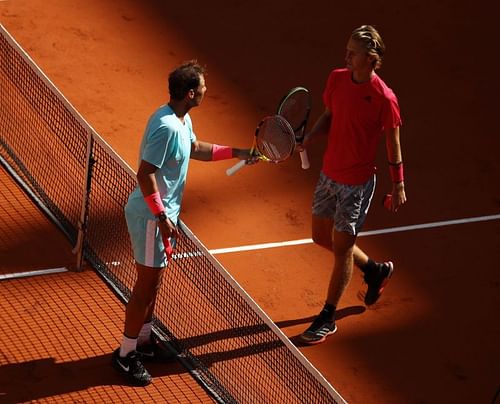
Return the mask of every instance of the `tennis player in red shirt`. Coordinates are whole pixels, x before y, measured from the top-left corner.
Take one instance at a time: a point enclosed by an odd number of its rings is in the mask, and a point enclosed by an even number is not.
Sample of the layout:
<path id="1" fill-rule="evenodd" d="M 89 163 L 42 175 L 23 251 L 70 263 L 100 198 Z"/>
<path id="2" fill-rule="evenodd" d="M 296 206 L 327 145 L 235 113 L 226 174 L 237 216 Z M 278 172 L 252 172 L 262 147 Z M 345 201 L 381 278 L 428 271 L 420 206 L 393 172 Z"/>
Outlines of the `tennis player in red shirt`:
<path id="1" fill-rule="evenodd" d="M 351 280 L 354 264 L 360 268 L 367 286 L 365 305 L 372 305 L 379 299 L 394 270 L 393 262 L 378 263 L 369 258 L 355 243 L 366 217 L 374 193 L 376 180 L 375 165 L 377 147 L 381 137 L 385 137 L 389 169 L 393 183 L 389 208 L 395 213 L 406 201 L 400 140 L 400 130 L 401 122 L 399 105 L 394 93 L 375 72 L 381 65 L 385 47 L 381 37 L 373 26 L 363 25 L 353 31 L 348 41 L 345 58 L 346 68 L 333 70 L 329 75 L 323 95 L 325 110 L 304 140 L 304 148 L 322 136 L 327 136 L 328 140 L 319 180 L 314 193 L 313 203 L 312 230 L 314 242 L 334 252 L 335 260 L 325 306 L 310 326 L 300 337 L 303 342 L 309 344 L 319 344 L 336 331 L 335 313 L 339 300 Z"/>

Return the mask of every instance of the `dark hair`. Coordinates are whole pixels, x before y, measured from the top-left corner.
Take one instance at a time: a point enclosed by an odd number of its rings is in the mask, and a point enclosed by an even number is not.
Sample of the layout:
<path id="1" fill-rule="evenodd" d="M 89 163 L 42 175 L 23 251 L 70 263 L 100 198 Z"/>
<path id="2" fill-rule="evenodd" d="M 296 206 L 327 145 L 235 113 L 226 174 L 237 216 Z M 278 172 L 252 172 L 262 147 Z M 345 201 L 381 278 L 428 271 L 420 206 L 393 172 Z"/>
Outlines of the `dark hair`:
<path id="1" fill-rule="evenodd" d="M 362 25 L 354 30 L 351 35 L 351 38 L 363 44 L 369 54 L 375 57 L 374 68 L 380 68 L 385 51 L 385 46 L 383 41 L 379 33 L 373 26 L 369 25 Z"/>
<path id="2" fill-rule="evenodd" d="M 182 64 L 169 74 L 168 80 L 170 97 L 174 100 L 182 100 L 190 90 L 198 88 L 200 84 L 200 76 L 205 74 L 205 68 L 198 64 L 197 60 L 192 60 Z"/>

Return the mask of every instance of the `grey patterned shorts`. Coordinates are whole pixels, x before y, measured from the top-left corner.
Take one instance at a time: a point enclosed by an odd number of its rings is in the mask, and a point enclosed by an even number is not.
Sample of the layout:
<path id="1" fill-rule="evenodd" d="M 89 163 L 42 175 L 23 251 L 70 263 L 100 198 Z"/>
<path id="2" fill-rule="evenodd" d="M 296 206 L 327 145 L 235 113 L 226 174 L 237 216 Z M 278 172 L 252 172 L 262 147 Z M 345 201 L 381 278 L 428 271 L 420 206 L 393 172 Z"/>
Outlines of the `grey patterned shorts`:
<path id="1" fill-rule="evenodd" d="M 374 174 L 365 184 L 359 185 L 346 185 L 338 183 L 327 177 L 325 174 L 321 173 L 314 193 L 312 213 L 317 216 L 333 219 L 335 230 L 342 232 L 346 232 L 352 235 L 356 235 L 360 232 L 366 218 L 374 192 L 376 183 L 376 178 Z"/>

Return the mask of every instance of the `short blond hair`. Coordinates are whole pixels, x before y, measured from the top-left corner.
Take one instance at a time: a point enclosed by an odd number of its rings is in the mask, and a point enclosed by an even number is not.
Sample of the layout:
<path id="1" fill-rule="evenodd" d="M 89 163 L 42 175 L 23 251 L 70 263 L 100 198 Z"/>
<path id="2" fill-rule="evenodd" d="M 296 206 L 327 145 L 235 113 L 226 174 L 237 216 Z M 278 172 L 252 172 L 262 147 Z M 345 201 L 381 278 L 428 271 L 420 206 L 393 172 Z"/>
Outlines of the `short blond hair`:
<path id="1" fill-rule="evenodd" d="M 352 39 L 362 44 L 366 49 L 369 55 L 374 56 L 375 60 L 373 66 L 376 69 L 381 67 L 382 63 L 383 56 L 385 52 L 385 46 L 383 41 L 379 33 L 373 26 L 369 25 L 362 25 L 354 30 L 351 35 Z"/>

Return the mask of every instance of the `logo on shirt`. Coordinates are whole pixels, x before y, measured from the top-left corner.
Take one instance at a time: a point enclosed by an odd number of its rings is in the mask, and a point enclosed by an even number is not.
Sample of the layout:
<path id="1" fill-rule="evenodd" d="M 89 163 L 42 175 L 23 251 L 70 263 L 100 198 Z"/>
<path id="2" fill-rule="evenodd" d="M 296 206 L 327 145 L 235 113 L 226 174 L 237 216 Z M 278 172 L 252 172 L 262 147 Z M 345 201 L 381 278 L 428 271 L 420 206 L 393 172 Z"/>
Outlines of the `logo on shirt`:
<path id="1" fill-rule="evenodd" d="M 362 98 L 366 101 L 366 102 L 371 103 L 372 99 L 373 98 L 369 95 Z"/>

